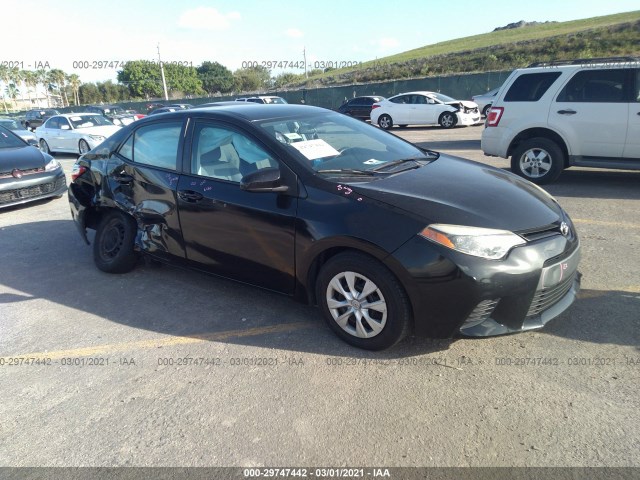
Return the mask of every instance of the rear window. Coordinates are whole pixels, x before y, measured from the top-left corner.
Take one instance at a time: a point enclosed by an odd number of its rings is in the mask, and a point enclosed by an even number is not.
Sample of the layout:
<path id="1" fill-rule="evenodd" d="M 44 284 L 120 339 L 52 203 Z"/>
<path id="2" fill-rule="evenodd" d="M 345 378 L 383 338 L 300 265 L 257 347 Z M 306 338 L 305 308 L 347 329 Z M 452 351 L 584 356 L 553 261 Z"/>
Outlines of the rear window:
<path id="1" fill-rule="evenodd" d="M 504 98 L 504 102 L 533 102 L 538 101 L 562 73 L 559 71 L 550 72 L 523 74 L 514 81 Z"/>

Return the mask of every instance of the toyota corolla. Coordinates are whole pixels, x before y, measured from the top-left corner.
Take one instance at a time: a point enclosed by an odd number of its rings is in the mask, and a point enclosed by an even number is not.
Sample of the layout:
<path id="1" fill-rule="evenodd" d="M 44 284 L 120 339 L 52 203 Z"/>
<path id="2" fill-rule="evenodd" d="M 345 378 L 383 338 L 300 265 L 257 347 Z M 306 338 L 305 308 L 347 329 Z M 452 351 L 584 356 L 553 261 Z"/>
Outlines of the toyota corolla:
<path id="1" fill-rule="evenodd" d="M 69 194 L 72 216 L 88 244 L 87 229 L 96 229 L 92 251 L 98 269 L 119 274 L 133 269 L 142 253 L 167 263 L 184 266 L 282 293 L 318 306 L 332 331 L 356 347 L 375 350 L 390 347 L 410 332 L 434 337 L 498 335 L 539 328 L 571 306 L 579 288 L 579 240 L 569 217 L 554 198 L 535 185 L 503 170 L 419 148 L 375 127 L 332 111 L 300 105 L 253 106 L 188 110 L 145 118 L 129 125 L 77 161 Z"/>

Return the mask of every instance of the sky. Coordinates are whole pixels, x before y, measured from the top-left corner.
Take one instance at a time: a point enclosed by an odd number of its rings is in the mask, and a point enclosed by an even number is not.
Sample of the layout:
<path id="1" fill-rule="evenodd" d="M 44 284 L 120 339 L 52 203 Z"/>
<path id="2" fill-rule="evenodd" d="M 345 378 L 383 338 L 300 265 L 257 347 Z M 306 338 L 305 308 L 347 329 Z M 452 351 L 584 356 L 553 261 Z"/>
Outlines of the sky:
<path id="1" fill-rule="evenodd" d="M 496 27 L 521 20 L 532 21 L 565 21 L 636 10 L 640 7 L 638 0 L 616 0 L 609 2 L 586 0 L 538 0 L 534 2 L 458 0 L 450 1 L 418 0 L 323 0 L 319 1 L 263 0 L 179 0 L 170 2 L 143 0 L 0 0 L 2 36 L 6 39 L 0 52 L 0 62 L 19 62 L 19 68 L 31 70 L 41 66 L 78 74 L 83 82 L 116 79 L 117 65 L 108 63 L 140 59 L 157 60 L 159 46 L 163 61 L 180 62 L 197 66 L 204 61 L 217 61 L 233 71 L 254 62 L 277 62 L 298 63 L 299 68 L 285 68 L 296 73 L 303 73 L 303 49 L 308 68 L 335 63 L 367 61 L 442 41 L 489 32 Z"/>

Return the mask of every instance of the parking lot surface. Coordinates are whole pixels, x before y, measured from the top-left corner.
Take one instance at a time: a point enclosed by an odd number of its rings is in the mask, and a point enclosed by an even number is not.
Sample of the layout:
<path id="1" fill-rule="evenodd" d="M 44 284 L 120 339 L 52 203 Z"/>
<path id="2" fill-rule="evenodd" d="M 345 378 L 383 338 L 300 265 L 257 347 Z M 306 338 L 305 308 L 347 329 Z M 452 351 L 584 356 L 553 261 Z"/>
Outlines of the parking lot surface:
<path id="1" fill-rule="evenodd" d="M 3 439 L 1 466 L 536 466 L 640 466 L 640 214 L 640 172 L 571 169 L 546 188 L 572 216 L 582 242 L 582 290 L 573 307 L 539 331 L 495 338 L 438 340 L 411 338 L 388 351 L 374 353 L 353 349 L 333 335 L 316 310 L 279 295 L 221 279 L 144 262 L 129 275 L 107 275 L 94 267 L 91 252 L 72 223 L 66 198 L 0 211 L 0 434 Z M 419 145 L 507 169 L 508 160 L 485 158 L 480 150 L 481 126 L 447 130 L 415 127 L 392 132 Z M 76 157 L 59 155 L 68 177 Z"/>

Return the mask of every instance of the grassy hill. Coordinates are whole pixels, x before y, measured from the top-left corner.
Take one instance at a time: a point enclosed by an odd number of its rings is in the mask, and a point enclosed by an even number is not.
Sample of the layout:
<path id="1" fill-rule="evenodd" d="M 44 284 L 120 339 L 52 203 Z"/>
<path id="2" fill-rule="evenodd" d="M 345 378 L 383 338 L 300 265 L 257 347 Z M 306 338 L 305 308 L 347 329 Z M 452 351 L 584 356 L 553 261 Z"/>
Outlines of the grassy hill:
<path id="1" fill-rule="evenodd" d="M 364 63 L 358 67 L 326 71 L 310 77 L 307 81 L 295 82 L 299 85 L 336 84 L 385 80 L 424 76 L 474 72 L 518 68 L 534 62 L 556 59 L 589 58 L 604 56 L 640 55 L 640 10 L 618 14 L 565 22 L 555 22 L 498 31 L 437 43 Z"/>

